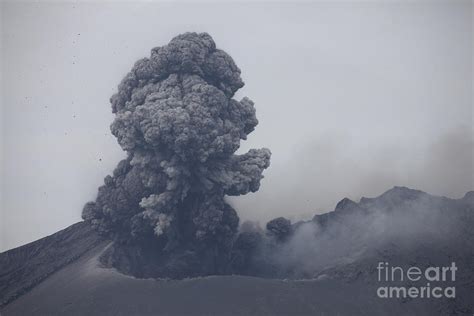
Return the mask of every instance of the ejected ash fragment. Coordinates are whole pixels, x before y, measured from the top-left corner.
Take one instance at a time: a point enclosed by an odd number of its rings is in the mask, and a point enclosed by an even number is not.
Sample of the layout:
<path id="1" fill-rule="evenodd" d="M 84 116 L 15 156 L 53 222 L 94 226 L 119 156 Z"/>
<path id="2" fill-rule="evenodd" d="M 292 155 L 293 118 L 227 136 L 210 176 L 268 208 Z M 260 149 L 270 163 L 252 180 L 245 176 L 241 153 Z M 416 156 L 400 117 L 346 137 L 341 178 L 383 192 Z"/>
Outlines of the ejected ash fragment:
<path id="1" fill-rule="evenodd" d="M 291 234 L 293 229 L 292 226 L 291 221 L 283 217 L 278 217 L 268 222 L 266 225 L 267 230 L 269 234 L 270 235 L 274 237 L 278 240 L 281 241 L 286 240 Z"/>
<path id="2" fill-rule="evenodd" d="M 105 178 L 105 184 L 100 187 L 96 201 L 87 203 L 81 215 L 101 232 L 113 238 L 117 244 L 131 245 L 152 244 L 152 249 L 161 255 L 160 262 L 172 262 L 187 265 L 191 262 L 202 265 L 202 269 L 196 274 L 218 273 L 217 262 L 223 262 L 229 257 L 239 220 L 235 210 L 223 200 L 225 195 L 240 195 L 258 191 L 263 170 L 269 166 L 271 152 L 267 149 L 253 149 L 242 155 L 235 155 L 241 140 L 245 140 L 258 123 L 253 102 L 246 97 L 239 101 L 232 98 L 235 92 L 244 85 L 240 75 L 240 70 L 228 54 L 217 48 L 211 36 L 205 33 L 185 33 L 172 39 L 168 45 L 152 49 L 150 57 L 139 60 L 121 82 L 117 93 L 111 97 L 112 111 L 116 115 L 110 129 L 122 148 L 128 153 L 128 157 L 119 163 L 112 175 Z"/>

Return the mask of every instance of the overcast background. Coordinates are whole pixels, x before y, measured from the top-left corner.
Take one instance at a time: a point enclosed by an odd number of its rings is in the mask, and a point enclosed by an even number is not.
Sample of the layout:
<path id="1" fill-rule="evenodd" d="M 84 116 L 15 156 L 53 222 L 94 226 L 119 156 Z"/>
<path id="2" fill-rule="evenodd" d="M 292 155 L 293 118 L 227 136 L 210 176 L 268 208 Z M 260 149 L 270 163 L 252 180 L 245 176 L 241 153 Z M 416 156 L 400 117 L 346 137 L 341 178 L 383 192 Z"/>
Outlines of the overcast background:
<path id="1" fill-rule="evenodd" d="M 98 1 L 86 3 L 1 3 L 1 123 L 0 252 L 55 232 L 79 220 L 83 204 L 95 198 L 97 188 L 125 155 L 109 131 L 112 116 L 109 101 L 121 79 L 137 59 L 148 56 L 151 48 L 166 44 L 173 36 L 186 31 L 209 32 L 219 46 L 230 54 L 241 69 L 246 86 L 238 92 L 237 97 L 247 96 L 255 101 L 260 124 L 246 142 L 242 142 L 242 151 L 255 147 L 269 147 L 273 153 L 271 165 L 257 193 L 230 199 L 242 218 L 262 221 L 284 215 L 294 220 L 311 218 L 314 214 L 332 210 L 339 200 L 347 196 L 357 201 L 362 196 L 377 196 L 397 184 L 419 189 L 434 194 L 457 198 L 474 189 L 473 142 L 473 6 L 471 1 L 432 1 L 305 3 L 225 3 L 115 3 Z"/>

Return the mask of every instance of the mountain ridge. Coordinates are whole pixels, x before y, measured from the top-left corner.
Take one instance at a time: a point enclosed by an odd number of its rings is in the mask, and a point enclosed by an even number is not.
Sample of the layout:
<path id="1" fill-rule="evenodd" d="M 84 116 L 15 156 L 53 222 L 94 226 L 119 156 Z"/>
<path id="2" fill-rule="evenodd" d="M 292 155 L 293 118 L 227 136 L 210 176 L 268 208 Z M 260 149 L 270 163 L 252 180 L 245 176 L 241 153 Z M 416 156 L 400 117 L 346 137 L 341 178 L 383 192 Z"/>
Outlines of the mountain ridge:
<path id="1" fill-rule="evenodd" d="M 283 244 L 275 247 L 270 255 L 254 264 L 260 264 L 264 260 L 277 265 L 284 274 L 252 279 L 252 273 L 243 273 L 249 276 L 215 276 L 212 282 L 205 278 L 191 279 L 197 291 L 203 291 L 213 283 L 217 292 L 226 291 L 229 282 L 235 282 L 243 287 L 231 295 L 252 289 L 254 283 L 269 291 L 278 291 L 287 303 L 297 301 L 299 296 L 307 297 L 306 291 L 316 291 L 322 297 L 314 302 L 305 302 L 302 314 L 314 309 L 321 311 L 329 311 L 321 300 L 331 300 L 324 288 L 334 288 L 348 296 L 342 298 L 340 315 L 348 315 L 346 308 L 359 308 L 358 303 L 350 298 L 350 289 L 359 289 L 362 299 L 370 300 L 373 310 L 383 310 L 385 304 L 394 305 L 393 310 L 407 314 L 415 310 L 420 314 L 447 314 L 471 312 L 474 293 L 474 229 L 474 191 L 469 191 L 461 199 L 450 199 L 403 187 L 395 187 L 374 198 L 361 198 L 358 203 L 346 198 L 341 200 L 333 211 L 315 215 L 312 220 L 293 224 L 293 236 Z M 160 294 L 171 285 L 170 291 L 187 285 L 178 281 L 165 285 L 170 281 L 131 278 L 112 269 L 104 267 L 90 257 L 92 253 L 103 254 L 110 241 L 100 236 L 85 222 L 78 222 L 61 231 L 28 244 L 0 253 L 0 310 L 7 315 L 19 315 L 26 312 L 31 304 L 49 315 L 52 311 L 51 300 L 46 298 L 57 284 L 62 285 L 66 296 L 70 292 L 85 295 L 82 281 L 93 287 L 99 286 L 89 270 L 95 275 L 104 275 L 114 284 L 125 277 L 130 286 L 141 289 L 142 280 L 148 280 L 143 286 L 152 286 L 147 282 L 159 282 Z M 433 265 L 442 266 L 454 260 L 459 267 L 458 296 L 455 300 L 423 301 L 413 300 L 387 303 L 374 300 L 373 294 L 378 283 L 376 279 L 376 267 L 378 261 L 385 261 L 405 267 L 416 265 L 422 267 Z M 285 287 L 300 287 L 298 279 L 317 282 L 285 296 Z M 78 298 L 73 298 L 87 310 L 79 310 L 77 314 L 93 311 L 88 303 Z M 275 283 L 271 280 L 284 279 L 290 275 L 294 280 L 287 283 Z M 263 301 L 270 300 L 271 293 L 259 292 Z M 168 314 L 176 314 L 179 308 L 169 305 Z M 110 303 L 118 298 L 111 294 L 103 299 Z M 354 315 L 371 314 L 370 310 L 362 309 Z M 53 304 L 66 304 L 59 297 Z M 225 314 L 216 305 L 216 314 Z M 103 297 L 102 292 L 93 292 L 99 297 Z M 109 291 L 108 285 L 104 282 L 104 290 Z M 266 306 L 264 310 L 272 310 L 272 306 Z M 61 284 L 63 279 L 70 287 Z M 131 296 L 130 301 L 139 300 Z M 75 313 L 67 306 L 69 312 Z M 128 310 L 135 313 L 139 310 Z M 254 309 L 261 311 L 259 306 Z"/>

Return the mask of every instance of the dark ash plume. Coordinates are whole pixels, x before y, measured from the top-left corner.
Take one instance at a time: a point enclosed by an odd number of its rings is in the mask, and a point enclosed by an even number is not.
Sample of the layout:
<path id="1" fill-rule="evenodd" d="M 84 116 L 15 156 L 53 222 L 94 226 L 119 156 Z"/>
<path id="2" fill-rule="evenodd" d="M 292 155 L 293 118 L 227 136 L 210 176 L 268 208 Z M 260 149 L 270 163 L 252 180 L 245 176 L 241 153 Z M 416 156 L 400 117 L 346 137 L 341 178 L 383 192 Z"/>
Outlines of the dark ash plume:
<path id="1" fill-rule="evenodd" d="M 168 45 L 152 49 L 150 57 L 139 60 L 121 82 L 117 93 L 110 99 L 115 119 L 111 125 L 111 131 L 117 138 L 120 145 L 128 154 L 127 158 L 119 163 L 112 176 L 106 176 L 104 185 L 100 187 L 96 201 L 87 203 L 81 216 L 101 232 L 113 238 L 116 242 L 110 259 L 118 268 L 134 274 L 183 276 L 224 272 L 237 230 L 239 220 L 235 210 L 223 200 L 225 195 L 239 195 L 258 191 L 263 170 L 268 168 L 271 154 L 268 149 L 253 149 L 243 155 L 234 154 L 239 147 L 241 139 L 245 140 L 258 123 L 253 102 L 246 97 L 239 101 L 232 99 L 235 92 L 244 85 L 240 75 L 240 70 L 229 55 L 217 48 L 211 36 L 205 33 L 185 33 L 172 39 Z M 133 261 L 140 260 L 156 261 L 156 267 L 151 267 L 149 272 L 138 271 Z M 134 252 L 134 259 L 120 260 L 127 252 Z"/>

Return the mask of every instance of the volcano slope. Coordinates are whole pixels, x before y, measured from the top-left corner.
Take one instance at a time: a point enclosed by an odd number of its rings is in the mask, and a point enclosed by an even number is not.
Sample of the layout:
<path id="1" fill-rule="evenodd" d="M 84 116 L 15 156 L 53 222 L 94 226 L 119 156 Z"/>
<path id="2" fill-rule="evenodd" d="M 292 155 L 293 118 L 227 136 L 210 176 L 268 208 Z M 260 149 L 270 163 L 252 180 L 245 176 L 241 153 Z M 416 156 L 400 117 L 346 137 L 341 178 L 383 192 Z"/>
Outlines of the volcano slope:
<path id="1" fill-rule="evenodd" d="M 290 236 L 278 244 L 265 237 L 255 245 L 255 252 L 241 269 L 241 275 L 211 276 L 179 280 L 161 279 L 140 279 L 122 274 L 111 268 L 104 268 L 98 259 L 113 243 L 96 235 L 84 222 L 78 223 L 58 233 L 21 247 L 0 254 L 1 315 L 323 315 L 455 315 L 472 314 L 474 298 L 474 253 L 472 245 L 474 240 L 474 192 L 469 192 L 461 200 L 436 197 L 419 191 L 396 187 L 376 198 L 363 198 L 357 203 L 344 198 L 333 212 L 317 215 L 311 221 L 292 224 Z M 455 282 L 434 284 L 430 286 L 455 286 L 456 298 L 379 298 L 376 290 L 381 286 L 392 285 L 378 281 L 377 266 L 379 262 L 388 262 L 391 266 L 410 267 L 446 266 L 454 261 L 458 269 Z M 399 286 L 419 285 L 404 281 L 395 283 Z"/>

